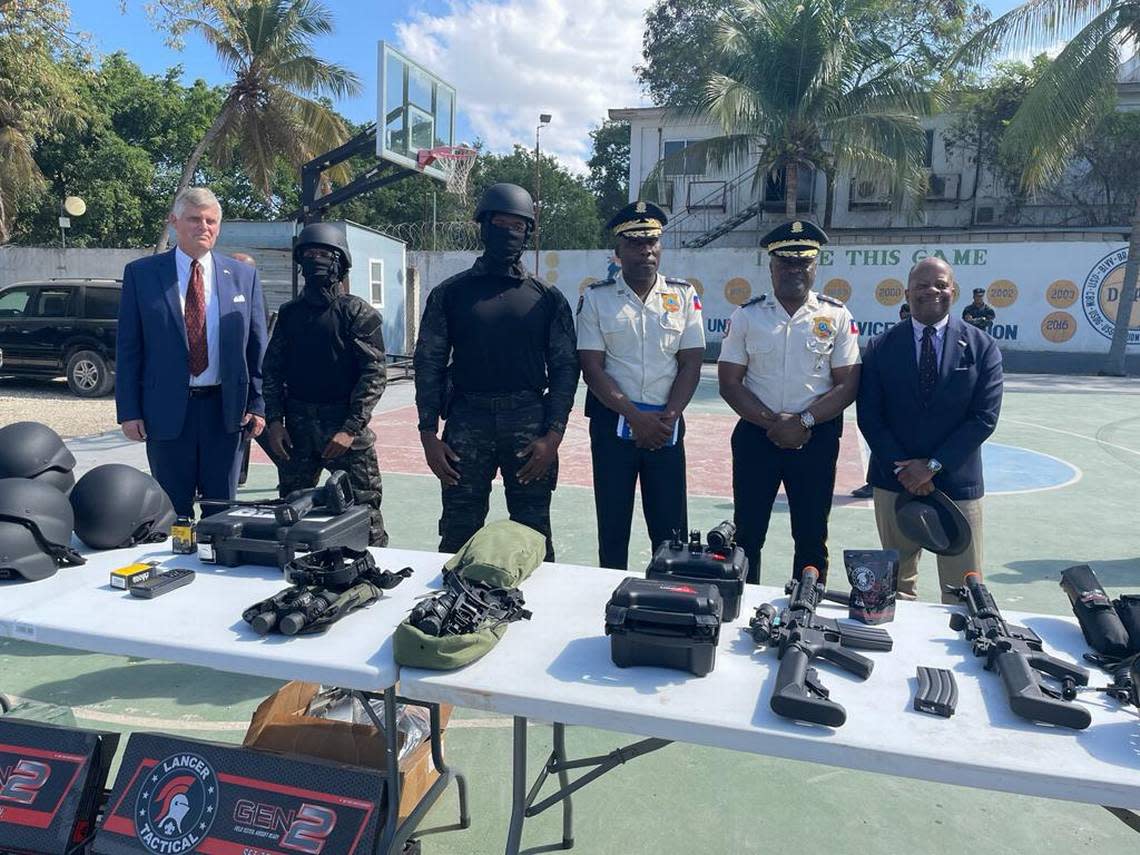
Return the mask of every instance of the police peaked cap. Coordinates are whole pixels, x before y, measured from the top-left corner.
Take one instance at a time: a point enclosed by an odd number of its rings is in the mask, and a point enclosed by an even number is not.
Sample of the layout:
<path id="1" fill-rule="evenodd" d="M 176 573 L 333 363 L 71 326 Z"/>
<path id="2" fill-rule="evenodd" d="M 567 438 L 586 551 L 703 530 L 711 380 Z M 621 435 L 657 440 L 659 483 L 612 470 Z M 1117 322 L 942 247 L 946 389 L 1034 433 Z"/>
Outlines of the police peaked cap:
<path id="1" fill-rule="evenodd" d="M 302 252 L 305 247 L 316 246 L 339 252 L 341 256 L 341 277 L 350 270 L 352 262 L 346 238 L 342 230 L 332 223 L 318 222 L 305 226 L 295 240 L 293 251 L 293 262 L 300 265 Z"/>
<path id="2" fill-rule="evenodd" d="M 772 255 L 786 259 L 797 259 L 810 260 L 816 258 L 821 247 L 830 241 L 824 230 L 810 220 L 793 220 L 781 224 L 769 231 L 760 241 L 760 246 Z"/>
<path id="3" fill-rule="evenodd" d="M 491 214 L 498 213 L 517 216 L 527 220 L 532 227 L 535 221 L 535 207 L 533 199 L 529 192 L 522 187 L 511 183 L 498 183 L 488 187 L 481 196 L 475 212 L 474 220 L 480 223 Z"/>
<path id="4" fill-rule="evenodd" d="M 972 292 L 974 296 L 985 295 L 987 289 L 983 288 L 974 288 Z"/>
<path id="5" fill-rule="evenodd" d="M 659 237 L 668 221 L 666 214 L 658 205 L 648 201 L 637 201 L 629 204 L 617 212 L 605 225 L 616 237 L 634 239 Z"/>

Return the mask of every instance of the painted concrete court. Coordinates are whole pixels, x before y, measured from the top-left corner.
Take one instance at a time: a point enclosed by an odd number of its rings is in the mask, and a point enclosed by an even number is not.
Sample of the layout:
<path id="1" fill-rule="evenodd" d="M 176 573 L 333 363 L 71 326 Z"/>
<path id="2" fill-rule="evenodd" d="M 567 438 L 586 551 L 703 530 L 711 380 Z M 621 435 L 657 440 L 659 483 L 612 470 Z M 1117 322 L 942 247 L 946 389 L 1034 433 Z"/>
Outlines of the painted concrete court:
<path id="1" fill-rule="evenodd" d="M 678 744 L 622 767 L 575 797 L 577 851 L 584 853 L 758 853 L 793 847 L 841 853 L 959 852 L 977 849 L 992 853 L 1071 852 L 1134 853 L 1137 837 L 1101 808 L 912 781 Z M 1140 590 L 1140 540 L 1136 536 L 1135 497 L 1140 486 L 1140 384 L 1133 380 L 1018 376 L 1008 378 L 1001 423 L 985 454 L 990 494 L 986 507 L 987 582 L 1001 605 L 1016 609 L 1068 615 L 1068 602 L 1056 584 L 1061 568 L 1089 561 L 1111 592 Z M 253 708 L 277 683 L 152 661 L 93 655 L 0 639 L 0 689 L 41 703 L 70 706 L 79 723 L 122 730 L 165 730 L 201 738 L 239 741 Z M 509 808 L 510 720 L 458 710 L 447 736 L 448 756 L 471 780 L 472 829 L 423 837 L 425 854 L 494 853 L 502 850 Z M 435 548 L 439 488 L 423 465 L 414 426 L 410 383 L 390 387 L 374 422 L 385 480 L 385 511 L 395 547 Z M 709 365 L 689 415 L 690 523 L 705 529 L 731 514 L 731 474 L 727 440 L 735 419 L 716 395 L 715 368 Z M 560 561 L 590 565 L 596 551 L 587 436 L 579 405 L 563 448 L 562 475 L 553 506 L 556 547 Z M 831 539 L 833 561 L 843 548 L 877 546 L 870 503 L 845 496 L 862 482 L 863 448 L 850 420 L 842 447 Z M 82 467 L 119 459 L 145 465 L 140 449 L 111 434 L 72 442 Z M 777 507 L 764 556 L 764 581 L 775 585 L 790 568 L 791 547 L 786 508 Z M 629 740 L 601 731 L 570 729 L 569 750 L 576 756 L 604 753 Z M 560 840 L 559 812 L 554 810 L 528 823 L 524 845 L 537 846 Z M 254 465 L 246 492 L 253 496 L 276 483 L 271 466 Z M 451 792 L 427 818 L 428 828 L 454 823 L 455 799 Z M 630 566 L 643 566 L 650 555 L 638 515 Z M 936 598 L 932 565 L 921 576 L 920 591 L 925 599 Z M 492 498 L 492 518 L 505 515 L 500 487 Z M 532 768 L 541 762 L 542 739 L 533 738 Z M 1135 721 L 1134 742 L 1140 745 L 1140 718 L 1122 712 L 1122 721 Z"/>

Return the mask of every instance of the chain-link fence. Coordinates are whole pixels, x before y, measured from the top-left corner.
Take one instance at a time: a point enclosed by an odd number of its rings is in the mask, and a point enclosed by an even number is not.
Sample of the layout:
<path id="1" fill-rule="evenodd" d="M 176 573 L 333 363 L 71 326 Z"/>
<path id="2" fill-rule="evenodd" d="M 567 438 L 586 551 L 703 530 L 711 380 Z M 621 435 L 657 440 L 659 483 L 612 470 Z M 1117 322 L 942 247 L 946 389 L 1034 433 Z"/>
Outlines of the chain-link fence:
<path id="1" fill-rule="evenodd" d="M 427 222 L 416 221 L 386 225 L 380 228 L 386 233 L 405 242 L 409 251 L 477 251 L 481 250 L 479 225 L 472 221 Z"/>

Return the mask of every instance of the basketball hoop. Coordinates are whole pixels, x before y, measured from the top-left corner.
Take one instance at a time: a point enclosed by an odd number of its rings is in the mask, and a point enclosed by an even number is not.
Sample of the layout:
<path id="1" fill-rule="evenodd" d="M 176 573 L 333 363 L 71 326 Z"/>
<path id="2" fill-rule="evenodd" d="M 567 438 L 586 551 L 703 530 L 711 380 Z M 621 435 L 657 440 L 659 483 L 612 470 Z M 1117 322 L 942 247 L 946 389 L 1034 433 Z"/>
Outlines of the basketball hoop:
<path id="1" fill-rule="evenodd" d="M 455 146 L 443 146 L 418 151 L 417 165 L 421 173 L 429 164 L 444 174 L 445 186 L 447 191 L 461 197 L 466 197 L 468 180 L 478 155 L 478 150 L 468 146 L 459 145 Z"/>

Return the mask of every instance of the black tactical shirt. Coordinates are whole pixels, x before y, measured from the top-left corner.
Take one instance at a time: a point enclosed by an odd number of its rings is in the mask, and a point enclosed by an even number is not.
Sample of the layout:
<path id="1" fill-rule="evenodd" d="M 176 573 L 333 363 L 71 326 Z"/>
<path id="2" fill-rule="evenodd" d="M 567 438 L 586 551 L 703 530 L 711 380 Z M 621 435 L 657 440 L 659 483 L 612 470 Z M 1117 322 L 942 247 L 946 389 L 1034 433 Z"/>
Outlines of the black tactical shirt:
<path id="1" fill-rule="evenodd" d="M 563 431 L 574 399 L 579 372 L 574 326 L 570 306 L 561 292 L 529 274 L 518 264 L 505 274 L 491 272 L 481 257 L 470 269 L 441 283 L 429 293 L 414 354 L 416 394 L 420 430 L 436 432 L 447 389 L 449 364 L 455 394 L 490 395 L 527 391 L 546 394 L 544 429 Z"/>
<path id="2" fill-rule="evenodd" d="M 386 365 L 380 314 L 370 305 L 355 295 L 342 295 L 330 304 L 318 305 L 300 296 L 281 307 L 263 362 L 263 393 L 265 397 L 267 421 L 280 418 L 285 414 L 287 400 L 316 404 L 347 405 L 350 410 L 343 429 L 356 436 L 366 427 L 386 385 Z"/>

